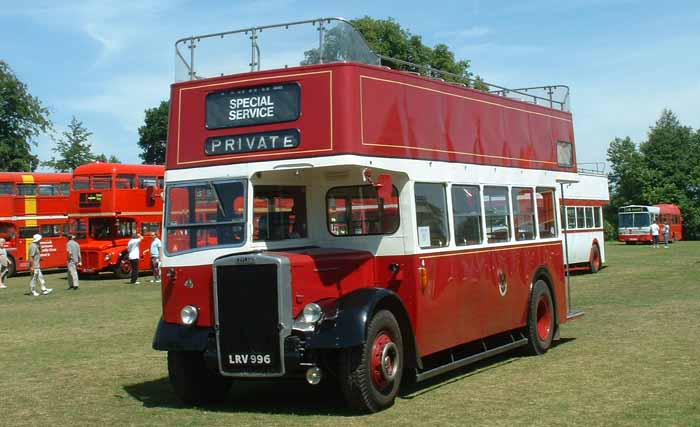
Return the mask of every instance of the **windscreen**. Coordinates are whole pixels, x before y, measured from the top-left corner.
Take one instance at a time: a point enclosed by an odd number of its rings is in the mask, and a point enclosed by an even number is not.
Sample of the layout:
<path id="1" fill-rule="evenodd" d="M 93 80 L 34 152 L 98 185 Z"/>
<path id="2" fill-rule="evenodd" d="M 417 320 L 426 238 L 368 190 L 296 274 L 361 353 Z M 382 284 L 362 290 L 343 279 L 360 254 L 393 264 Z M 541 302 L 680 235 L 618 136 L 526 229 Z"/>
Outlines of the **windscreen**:
<path id="1" fill-rule="evenodd" d="M 174 253 L 218 246 L 235 246 L 243 244 L 245 240 L 245 204 L 245 183 L 241 181 L 210 181 L 186 184 L 173 183 L 169 187 L 166 199 L 166 215 L 165 232 L 166 248 L 169 253 Z"/>

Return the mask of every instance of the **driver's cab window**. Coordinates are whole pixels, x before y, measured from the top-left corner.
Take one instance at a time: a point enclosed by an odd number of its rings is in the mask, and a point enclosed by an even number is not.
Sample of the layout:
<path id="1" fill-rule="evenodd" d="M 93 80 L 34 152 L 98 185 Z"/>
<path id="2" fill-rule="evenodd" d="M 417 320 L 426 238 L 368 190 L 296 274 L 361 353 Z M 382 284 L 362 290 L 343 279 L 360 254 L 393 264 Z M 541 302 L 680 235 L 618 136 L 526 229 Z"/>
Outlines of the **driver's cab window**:
<path id="1" fill-rule="evenodd" d="M 307 222 L 306 195 L 305 186 L 271 186 L 254 186 L 253 227 L 253 241 L 275 241 L 304 238 L 308 237 Z"/>

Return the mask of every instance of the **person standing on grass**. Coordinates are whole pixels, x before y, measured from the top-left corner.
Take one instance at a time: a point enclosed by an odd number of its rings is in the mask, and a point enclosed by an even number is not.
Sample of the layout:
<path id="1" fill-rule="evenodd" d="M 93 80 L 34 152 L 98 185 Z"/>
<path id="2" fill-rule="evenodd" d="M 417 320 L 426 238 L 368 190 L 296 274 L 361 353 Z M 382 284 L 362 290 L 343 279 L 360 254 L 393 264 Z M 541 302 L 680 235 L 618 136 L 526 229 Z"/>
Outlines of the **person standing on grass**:
<path id="1" fill-rule="evenodd" d="M 162 243 L 158 236 L 157 232 L 153 232 L 152 235 L 153 239 L 150 247 L 151 257 L 151 265 L 152 269 L 153 277 L 150 282 L 161 283 L 160 271 L 160 267 L 162 255 Z"/>
<path id="2" fill-rule="evenodd" d="M 46 295 L 52 292 L 54 290 L 46 287 L 44 278 L 40 268 L 41 256 L 41 249 L 39 243 L 43 237 L 39 234 L 34 234 L 32 241 L 29 248 L 29 257 L 30 269 L 32 276 L 29 284 L 30 288 L 30 294 L 33 296 Z M 37 292 L 36 287 L 37 282 L 40 284 L 41 294 Z"/>
<path id="3" fill-rule="evenodd" d="M 5 281 L 9 272 L 9 266 L 12 262 L 7 255 L 7 251 L 5 248 L 5 239 L 0 237 L 0 289 L 4 289 L 7 288 Z"/>
<path id="4" fill-rule="evenodd" d="M 140 233 L 132 233 L 132 239 L 128 243 L 127 247 L 128 255 L 131 267 L 131 277 L 130 284 L 139 284 L 138 278 L 139 272 L 140 246 L 140 244 L 143 238 Z"/>
<path id="5" fill-rule="evenodd" d="M 67 260 L 69 290 L 79 290 L 79 280 L 77 268 L 78 266 L 82 265 L 81 256 L 80 245 L 75 239 L 75 235 L 71 234 L 68 236 L 69 240 L 66 247 L 67 255 L 68 259 Z"/>
<path id="6" fill-rule="evenodd" d="M 667 220 L 665 220 L 663 226 L 664 224 L 664 228 L 663 232 L 664 236 L 665 248 L 668 248 L 669 246 L 670 234 L 670 227 Z"/>
<path id="7" fill-rule="evenodd" d="M 659 240 L 659 234 L 660 228 L 658 224 L 658 220 L 654 220 L 654 224 L 653 222 L 650 227 L 651 231 L 653 248 L 658 248 Z"/>

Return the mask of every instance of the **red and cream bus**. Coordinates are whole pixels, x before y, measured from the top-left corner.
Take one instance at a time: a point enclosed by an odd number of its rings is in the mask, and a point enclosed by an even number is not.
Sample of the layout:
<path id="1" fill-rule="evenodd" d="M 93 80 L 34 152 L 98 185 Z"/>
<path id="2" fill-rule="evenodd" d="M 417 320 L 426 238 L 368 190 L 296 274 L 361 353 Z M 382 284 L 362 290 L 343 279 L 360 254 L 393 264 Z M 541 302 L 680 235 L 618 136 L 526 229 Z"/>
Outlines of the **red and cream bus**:
<path id="1" fill-rule="evenodd" d="M 575 182 L 564 186 L 560 201 L 562 229 L 565 235 L 565 249 L 568 254 L 568 271 L 585 270 L 595 273 L 599 271 L 605 261 L 603 207 L 609 204 L 609 194 L 607 174 L 590 171 L 584 171 L 580 170 Z"/>
<path id="2" fill-rule="evenodd" d="M 638 205 L 630 205 L 619 208 L 618 213 L 618 240 L 627 244 L 641 242 L 652 242 L 651 230 L 650 227 L 653 222 L 658 221 L 660 228 L 660 241 L 663 241 L 663 224 L 668 223 L 670 227 L 670 241 L 682 240 L 683 236 L 682 229 L 682 215 L 679 207 L 673 204 L 660 204 L 652 206 Z"/>
<path id="3" fill-rule="evenodd" d="M 77 167 L 73 172 L 71 200 L 69 213 L 71 228 L 81 246 L 82 264 L 80 272 L 84 274 L 94 274 L 109 270 L 119 277 L 125 278 L 131 274 L 131 268 L 126 251 L 127 244 L 134 232 L 139 232 L 145 237 L 140 246 L 140 270 L 150 270 L 150 254 L 151 232 L 160 232 L 162 224 L 162 199 L 164 167 L 159 165 L 139 165 L 104 163 L 97 162 Z"/>
<path id="4" fill-rule="evenodd" d="M 40 173 L 0 172 L 0 236 L 6 240 L 6 246 L 11 262 L 9 275 L 29 270 L 29 248 L 34 234 L 40 234 L 44 237 L 40 242 L 42 262 L 42 269 L 61 268 L 66 266 L 66 240 L 64 233 L 67 227 L 70 185 L 71 175 L 66 173 Z"/>
<path id="5" fill-rule="evenodd" d="M 547 351 L 565 322 L 581 314 L 570 308 L 564 272 L 564 245 L 557 218 L 560 183 L 576 180 L 572 117 L 564 100 L 532 95 L 533 91 L 497 89 L 499 93 L 488 93 L 441 80 L 455 77 L 430 70 L 433 78 L 385 67 L 351 25 L 339 19 L 324 19 L 189 38 L 177 43 L 177 55 L 190 79 L 171 86 L 164 223 L 163 309 L 152 347 L 167 352 L 169 377 L 177 396 L 188 404 L 223 398 L 235 379 L 305 378 L 311 385 L 335 377 L 349 405 L 367 413 L 391 406 L 402 381 L 419 381 L 523 345 L 538 355 Z M 188 56 L 206 52 L 207 41 L 244 39 L 253 42 L 253 71 L 206 78 L 205 61 Z M 314 49 L 299 49 L 302 66 L 260 61 L 260 47 L 277 32 L 292 41 L 294 29 L 311 30 L 319 42 Z M 181 45 L 189 47 L 187 57 L 180 53 Z M 261 62 L 273 69 L 261 70 Z"/>

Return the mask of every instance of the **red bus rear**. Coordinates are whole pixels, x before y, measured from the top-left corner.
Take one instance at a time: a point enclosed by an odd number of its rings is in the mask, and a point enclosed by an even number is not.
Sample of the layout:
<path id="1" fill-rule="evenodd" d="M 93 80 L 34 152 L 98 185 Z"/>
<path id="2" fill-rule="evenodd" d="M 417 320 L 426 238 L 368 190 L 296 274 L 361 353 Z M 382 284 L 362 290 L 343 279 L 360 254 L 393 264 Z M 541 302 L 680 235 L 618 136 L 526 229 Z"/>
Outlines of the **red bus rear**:
<path id="1" fill-rule="evenodd" d="M 10 267 L 10 275 L 29 270 L 29 248 L 34 234 L 41 234 L 43 238 L 40 243 L 42 259 L 41 263 L 42 269 L 62 268 L 66 266 L 66 239 L 64 234 L 67 230 L 70 186 L 71 175 L 66 173 L 38 173 L 0 172 L 0 237 L 5 238 L 9 256 L 12 263 Z"/>
<path id="2" fill-rule="evenodd" d="M 78 167 L 73 171 L 71 200 L 69 213 L 71 229 L 76 235 L 81 248 L 82 262 L 81 273 L 94 274 L 106 271 L 110 271 L 122 278 L 128 277 L 132 271 L 125 248 L 133 233 L 139 232 L 145 237 L 140 246 L 140 256 L 139 270 L 150 270 L 150 257 L 149 252 L 152 231 L 160 234 L 162 223 L 162 199 L 164 166 L 155 165 L 138 165 L 103 163 L 93 163 Z"/>

